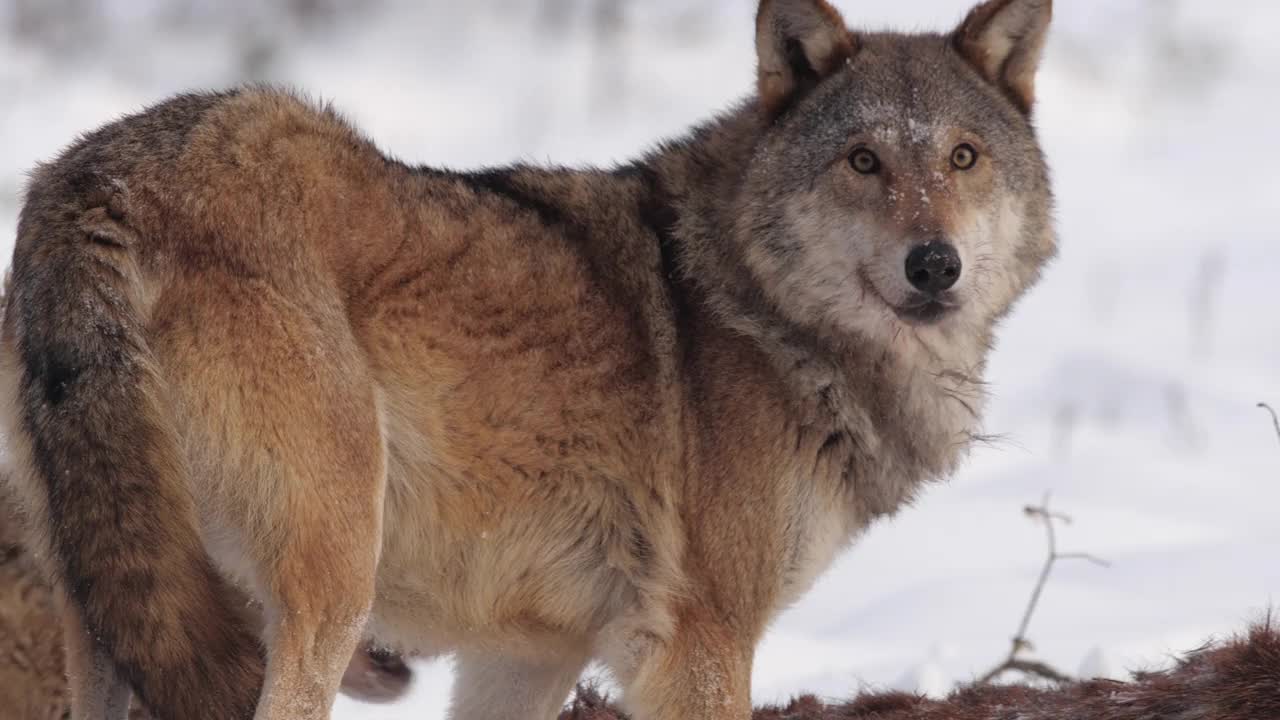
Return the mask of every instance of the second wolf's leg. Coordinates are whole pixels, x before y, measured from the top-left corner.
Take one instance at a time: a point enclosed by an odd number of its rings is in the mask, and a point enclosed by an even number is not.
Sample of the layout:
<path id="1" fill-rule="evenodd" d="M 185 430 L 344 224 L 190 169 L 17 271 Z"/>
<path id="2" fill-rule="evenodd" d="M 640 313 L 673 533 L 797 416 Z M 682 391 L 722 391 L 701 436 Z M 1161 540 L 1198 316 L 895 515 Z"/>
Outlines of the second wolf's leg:
<path id="1" fill-rule="evenodd" d="M 128 717 L 131 695 L 130 686 L 118 675 L 114 662 L 92 639 L 84 627 L 78 612 L 68 606 L 63 612 L 63 623 L 66 670 L 69 686 L 73 720 L 124 720 Z"/>
<path id="2" fill-rule="evenodd" d="M 455 659 L 455 680 L 448 718 L 452 720 L 551 720 L 557 717 L 586 663 L 586 653 L 577 653 L 557 658 L 528 659 L 471 652 L 459 652 Z"/>

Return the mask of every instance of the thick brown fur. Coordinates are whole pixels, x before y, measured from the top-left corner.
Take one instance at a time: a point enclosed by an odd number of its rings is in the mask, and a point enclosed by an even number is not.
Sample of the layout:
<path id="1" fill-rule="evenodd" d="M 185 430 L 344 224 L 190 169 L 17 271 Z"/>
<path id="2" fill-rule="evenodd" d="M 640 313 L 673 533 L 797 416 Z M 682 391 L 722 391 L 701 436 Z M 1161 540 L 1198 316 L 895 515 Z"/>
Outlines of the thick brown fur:
<path id="1" fill-rule="evenodd" d="M 63 600 L 49 583 L 40 568 L 40 564 L 26 548 L 16 510 L 0 495 L 0 706 L 4 720 L 64 720 L 71 711 L 63 644 Z M 412 672 L 401 659 L 378 648 L 363 647 L 352 659 L 343 678 L 342 690 L 345 694 L 367 702 L 391 702 L 404 696 L 412 678 Z M 130 720 L 146 720 L 150 716 L 135 702 L 130 711 Z"/>
<path id="2" fill-rule="evenodd" d="M 963 688 L 940 701 L 903 693 L 865 693 L 845 702 L 827 702 L 812 696 L 803 696 L 782 707 L 757 708 L 753 720 L 1011 720 L 1086 720 L 1263 720 L 1280 717 L 1280 635 L 1270 626 L 1258 626 L 1243 637 L 1193 652 L 1167 672 L 1143 673 L 1130 682 L 1099 680 L 1066 683 L 1055 688 L 1034 688 L 1018 685 L 974 686 Z M 624 720 L 627 716 L 590 688 L 581 688 L 572 703 L 561 715 L 559 720 Z"/>
<path id="3" fill-rule="evenodd" d="M 786 56 L 807 77 L 751 100 L 634 163 L 611 170 L 519 167 L 463 173 L 408 166 L 387 158 L 332 111 L 270 87 L 181 96 L 92 132 L 33 175 L 20 220 L 0 355 L 13 486 L 38 531 L 33 539 L 74 602 L 68 622 L 83 716 L 118 715 L 131 686 L 160 718 L 325 718 L 356 644 L 371 637 L 411 653 L 456 655 L 453 718 L 552 717 L 590 657 L 610 666 L 638 718 L 746 718 L 752 653 L 764 629 L 871 520 L 898 511 L 926 483 L 952 473 L 979 427 L 983 367 L 995 326 L 1055 252 L 1048 175 L 1028 112 L 948 35 L 857 34 L 845 45 L 837 14 L 819 0 L 770 0 L 761 6 L 760 62 Z M 949 290 L 917 291 L 903 266 L 923 245 L 952 247 L 967 270 Z M 985 22 L 995 29 L 1027 16 L 1047 25 L 1047 2 L 994 2 Z M 985 58 L 1016 57 L 1043 39 L 977 30 Z M 265 608 L 262 628 L 238 616 L 241 592 Z M 854 171 L 851 155 L 875 151 L 883 172 Z M 978 161 L 957 169 L 954 153 L 966 147 Z"/>

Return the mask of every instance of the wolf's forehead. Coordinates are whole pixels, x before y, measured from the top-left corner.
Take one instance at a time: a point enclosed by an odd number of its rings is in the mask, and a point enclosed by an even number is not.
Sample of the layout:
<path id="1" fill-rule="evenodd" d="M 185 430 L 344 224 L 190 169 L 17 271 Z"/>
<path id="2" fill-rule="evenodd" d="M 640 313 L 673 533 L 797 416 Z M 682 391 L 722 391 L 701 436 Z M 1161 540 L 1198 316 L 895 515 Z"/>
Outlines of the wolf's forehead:
<path id="1" fill-rule="evenodd" d="M 957 71 L 957 61 L 948 51 L 945 43 L 938 37 L 884 35 L 873 38 L 863 61 L 854 63 L 848 68 L 849 78 L 842 97 L 846 119 L 852 121 L 854 131 L 871 135 L 876 141 L 919 147 L 946 142 L 952 130 L 972 124 L 969 116 L 978 111 L 974 104 L 982 105 L 982 94 L 974 90 L 971 78 Z"/>
<path id="2" fill-rule="evenodd" d="M 923 147 L 936 145 L 945 141 L 953 123 L 934 113 L 928 112 L 917 103 L 898 103 L 881 100 L 861 101 L 854 111 L 859 131 L 868 135 L 877 142 L 890 145 Z"/>

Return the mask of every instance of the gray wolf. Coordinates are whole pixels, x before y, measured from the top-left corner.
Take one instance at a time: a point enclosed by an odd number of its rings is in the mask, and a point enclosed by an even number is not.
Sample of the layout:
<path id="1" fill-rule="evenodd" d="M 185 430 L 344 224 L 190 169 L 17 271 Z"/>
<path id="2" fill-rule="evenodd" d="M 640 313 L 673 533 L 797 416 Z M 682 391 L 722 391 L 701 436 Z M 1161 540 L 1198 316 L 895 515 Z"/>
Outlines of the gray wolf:
<path id="1" fill-rule="evenodd" d="M 89 133 L 33 174 L 21 213 L 0 347 L 0 386 L 14 489 L 74 611 L 79 717 L 113 718 L 132 691 L 162 720 L 326 718 L 351 652 L 369 637 L 412 655 L 454 654 L 457 669 L 452 718 L 553 718 L 587 661 L 599 658 L 623 686 L 625 707 L 639 720 L 749 717 L 752 653 L 765 628 L 872 520 L 897 512 L 928 482 L 951 474 L 979 429 L 984 362 L 996 326 L 1054 253 L 1049 177 L 1032 122 L 1035 77 L 1051 14 L 1050 0 L 988 0 L 947 35 L 854 32 L 824 0 L 764 0 L 757 9 L 757 91 L 739 105 L 629 164 L 607 170 L 517 166 L 466 173 L 409 166 L 385 156 L 330 109 L 266 87 L 183 95 Z M 234 601 L 243 592 L 265 608 L 261 624 L 244 622 Z"/>

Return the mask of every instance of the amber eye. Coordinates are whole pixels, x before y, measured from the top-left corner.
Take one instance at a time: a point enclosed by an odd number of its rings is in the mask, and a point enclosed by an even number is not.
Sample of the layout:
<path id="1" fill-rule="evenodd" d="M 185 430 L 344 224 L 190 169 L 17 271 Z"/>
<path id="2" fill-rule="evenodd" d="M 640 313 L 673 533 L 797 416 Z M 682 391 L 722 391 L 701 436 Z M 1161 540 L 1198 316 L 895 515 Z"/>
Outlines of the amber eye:
<path id="1" fill-rule="evenodd" d="M 854 151 L 850 157 L 850 163 L 854 170 L 861 174 L 868 175 L 877 173 L 880 168 L 880 162 L 877 156 L 871 151 L 865 148 L 859 148 Z"/>
<path id="2" fill-rule="evenodd" d="M 976 163 L 978 156 L 977 151 L 970 145 L 966 143 L 958 146 L 954 149 L 951 158 L 951 162 L 954 167 L 959 170 L 967 170 L 972 168 Z"/>

